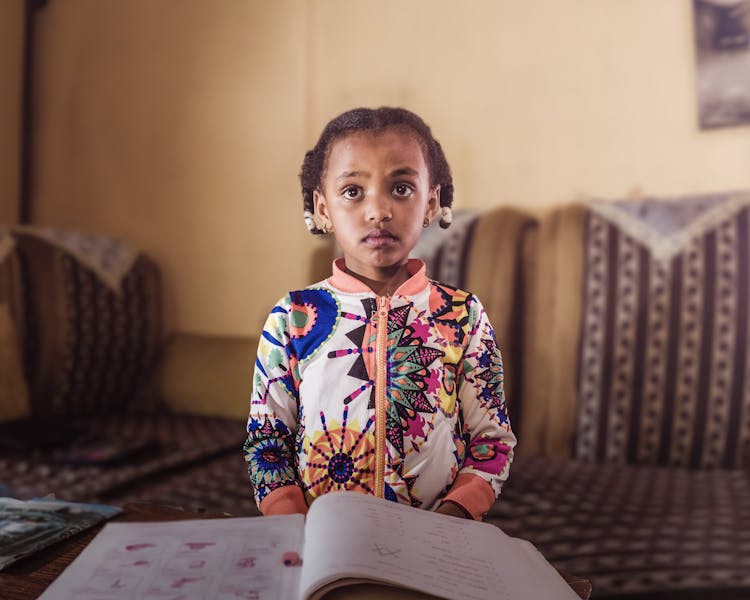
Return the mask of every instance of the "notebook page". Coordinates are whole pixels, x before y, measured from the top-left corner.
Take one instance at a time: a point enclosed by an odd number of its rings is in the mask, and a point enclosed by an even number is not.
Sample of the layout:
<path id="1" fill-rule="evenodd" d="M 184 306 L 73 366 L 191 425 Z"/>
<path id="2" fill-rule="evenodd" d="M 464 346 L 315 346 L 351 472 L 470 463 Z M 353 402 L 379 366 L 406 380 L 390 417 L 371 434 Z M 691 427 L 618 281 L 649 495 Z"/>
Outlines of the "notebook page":
<path id="1" fill-rule="evenodd" d="M 283 566 L 283 555 L 287 552 L 301 552 L 305 519 L 300 515 L 289 516 L 194 520 L 151 523 L 109 523 L 41 596 L 41 600 L 135 600 L 155 598 L 174 598 L 202 600 L 219 597 L 270 600 L 296 597 L 300 568 Z"/>
<path id="2" fill-rule="evenodd" d="M 340 577 L 383 579 L 439 597 L 456 600 L 536 600 L 547 598 L 578 600 L 577 596 L 547 561 L 537 552 L 529 552 L 529 542 L 510 537 L 492 525 L 450 517 L 351 492 L 337 492 L 320 497 L 313 503 L 307 518 L 304 558 L 305 565 L 300 586 L 305 598 L 317 587 Z"/>

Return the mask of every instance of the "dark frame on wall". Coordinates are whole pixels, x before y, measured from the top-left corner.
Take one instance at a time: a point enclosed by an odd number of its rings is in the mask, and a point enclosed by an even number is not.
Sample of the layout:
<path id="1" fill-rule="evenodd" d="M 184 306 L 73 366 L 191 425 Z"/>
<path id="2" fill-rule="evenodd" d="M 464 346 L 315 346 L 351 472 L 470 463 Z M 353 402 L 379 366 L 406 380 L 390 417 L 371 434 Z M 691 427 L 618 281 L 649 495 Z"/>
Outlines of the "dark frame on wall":
<path id="1" fill-rule="evenodd" d="M 22 80 L 21 117 L 20 164 L 20 188 L 18 214 L 19 224 L 27 224 L 31 222 L 32 210 L 31 199 L 32 161 L 33 111 L 33 80 L 35 52 L 35 19 L 37 11 L 47 5 L 47 0 L 24 0 L 24 28 Z"/>
<path id="2" fill-rule="evenodd" d="M 712 128 L 750 124 L 750 47 L 750 0 L 693 0 L 697 73 L 696 78 L 700 128 Z"/>

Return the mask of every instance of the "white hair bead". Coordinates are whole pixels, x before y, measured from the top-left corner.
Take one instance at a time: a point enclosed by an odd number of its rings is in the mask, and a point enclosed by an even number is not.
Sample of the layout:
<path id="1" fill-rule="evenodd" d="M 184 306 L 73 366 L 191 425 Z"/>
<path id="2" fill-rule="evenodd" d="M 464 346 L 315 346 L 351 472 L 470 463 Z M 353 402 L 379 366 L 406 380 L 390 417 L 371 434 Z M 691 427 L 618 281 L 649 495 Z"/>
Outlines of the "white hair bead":
<path id="1" fill-rule="evenodd" d="M 452 223 L 452 212 L 451 208 L 447 206 L 443 206 L 441 209 L 441 224 L 447 226 Z"/>
<path id="2" fill-rule="evenodd" d="M 310 211 L 306 210 L 304 212 L 304 220 L 306 225 L 308 229 L 311 233 L 315 231 L 316 227 L 313 215 Z"/>

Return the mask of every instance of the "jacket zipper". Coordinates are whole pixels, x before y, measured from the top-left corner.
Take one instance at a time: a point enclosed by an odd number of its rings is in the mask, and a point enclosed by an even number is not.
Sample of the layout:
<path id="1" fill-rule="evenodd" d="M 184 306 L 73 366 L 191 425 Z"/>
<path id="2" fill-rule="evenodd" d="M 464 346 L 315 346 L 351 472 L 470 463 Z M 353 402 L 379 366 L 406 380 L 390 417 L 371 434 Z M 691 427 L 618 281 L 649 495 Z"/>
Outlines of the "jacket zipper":
<path id="1" fill-rule="evenodd" d="M 376 454 L 375 495 L 380 498 L 384 497 L 384 487 L 386 428 L 387 384 L 387 362 L 386 355 L 388 322 L 389 296 L 378 296 L 377 326 L 376 339 L 376 371 L 375 394 L 375 432 Z"/>

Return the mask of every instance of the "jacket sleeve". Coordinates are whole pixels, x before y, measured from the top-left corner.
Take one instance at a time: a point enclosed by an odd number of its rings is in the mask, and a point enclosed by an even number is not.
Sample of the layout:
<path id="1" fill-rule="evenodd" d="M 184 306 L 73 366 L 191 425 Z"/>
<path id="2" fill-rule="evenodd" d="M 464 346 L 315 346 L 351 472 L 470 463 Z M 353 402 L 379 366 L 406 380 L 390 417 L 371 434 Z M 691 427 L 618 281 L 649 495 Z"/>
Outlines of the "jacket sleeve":
<path id="1" fill-rule="evenodd" d="M 306 506 L 296 466 L 295 440 L 299 407 L 298 393 L 294 375 L 297 362 L 289 344 L 288 316 L 290 303 L 288 297 L 279 302 L 271 312 L 266 322 L 260 339 L 254 371 L 253 384 L 247 428 L 247 439 L 244 446 L 245 457 L 257 504 L 263 514 L 280 514 L 306 511 Z"/>
<path id="2" fill-rule="evenodd" d="M 465 444 L 463 464 L 453 485 L 443 500 L 457 504 L 473 517 L 478 520 L 488 511 L 500 493 L 503 482 L 507 479 L 515 445 L 516 439 L 509 422 L 503 386 L 504 379 L 502 358 L 489 320 L 480 302 L 473 295 L 469 301 L 469 322 L 466 348 L 458 394 L 461 412 L 463 440 Z"/>

